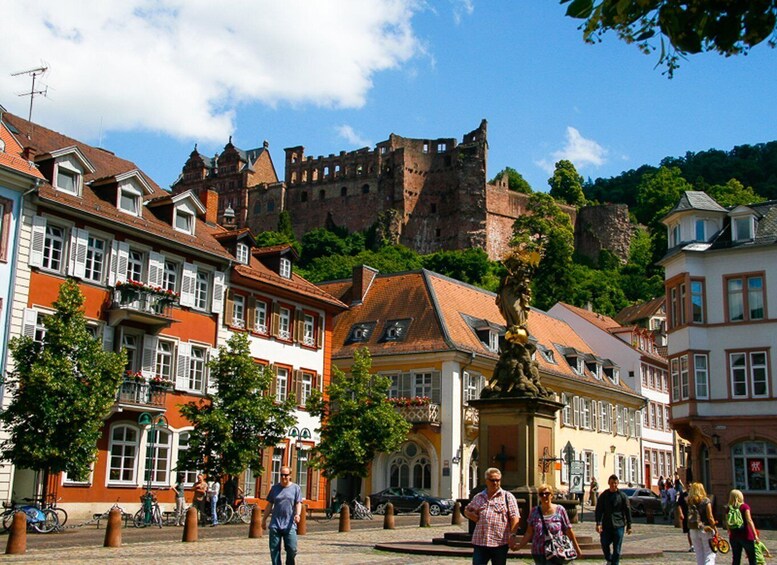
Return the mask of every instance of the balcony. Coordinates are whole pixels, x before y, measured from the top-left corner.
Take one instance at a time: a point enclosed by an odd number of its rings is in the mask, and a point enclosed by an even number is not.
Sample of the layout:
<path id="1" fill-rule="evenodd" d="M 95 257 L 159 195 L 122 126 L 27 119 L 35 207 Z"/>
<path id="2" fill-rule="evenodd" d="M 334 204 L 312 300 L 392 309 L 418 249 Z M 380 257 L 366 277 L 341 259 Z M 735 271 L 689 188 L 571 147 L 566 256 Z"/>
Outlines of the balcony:
<path id="1" fill-rule="evenodd" d="M 137 381 L 133 379 L 124 379 L 119 388 L 117 395 L 117 411 L 130 410 L 139 410 L 157 412 L 165 412 L 165 402 L 168 388 L 149 383 L 145 381 Z"/>
<path id="2" fill-rule="evenodd" d="M 113 290 L 113 298 L 109 312 L 109 325 L 115 326 L 126 320 L 140 323 L 158 329 L 170 326 L 173 322 L 172 313 L 172 305 L 178 300 L 175 296 L 152 289 L 133 287 L 126 284 Z"/>
<path id="3" fill-rule="evenodd" d="M 415 424 L 427 424 L 440 425 L 440 404 L 429 403 L 431 404 L 404 406 L 396 405 L 395 408 L 408 422 Z"/>

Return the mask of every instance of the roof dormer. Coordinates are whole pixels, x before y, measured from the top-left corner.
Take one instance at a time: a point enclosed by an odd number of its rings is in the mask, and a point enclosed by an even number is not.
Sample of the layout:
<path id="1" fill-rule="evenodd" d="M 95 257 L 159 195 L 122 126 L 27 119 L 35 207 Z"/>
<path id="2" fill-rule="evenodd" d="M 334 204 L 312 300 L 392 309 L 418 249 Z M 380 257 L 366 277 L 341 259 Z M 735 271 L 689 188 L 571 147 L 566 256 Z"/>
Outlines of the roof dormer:
<path id="1" fill-rule="evenodd" d="M 263 265 L 284 278 L 292 279 L 292 263 L 297 260 L 298 256 L 293 247 L 289 244 L 280 244 L 280 245 L 258 248 L 253 250 L 253 254 Z"/>
<path id="2" fill-rule="evenodd" d="M 77 146 L 71 146 L 36 156 L 35 163 L 41 163 L 49 160 L 53 160 L 51 184 L 56 190 L 77 196 L 82 195 L 83 185 L 83 177 L 87 174 L 94 173 L 96 169 Z"/>
<path id="3" fill-rule="evenodd" d="M 752 241 L 755 237 L 757 224 L 756 213 L 751 207 L 739 205 L 729 213 L 731 224 L 731 235 L 732 241 Z"/>
<path id="4" fill-rule="evenodd" d="M 115 177 L 117 186 L 116 201 L 116 206 L 119 211 L 136 216 L 141 216 L 142 205 L 144 196 L 153 194 L 154 190 L 137 170 L 133 170 Z"/>
<path id="5" fill-rule="evenodd" d="M 196 218 L 205 214 L 206 208 L 197 197 L 191 189 L 171 197 L 173 207 L 172 222 L 172 227 L 176 230 L 191 235 L 195 235 Z"/>

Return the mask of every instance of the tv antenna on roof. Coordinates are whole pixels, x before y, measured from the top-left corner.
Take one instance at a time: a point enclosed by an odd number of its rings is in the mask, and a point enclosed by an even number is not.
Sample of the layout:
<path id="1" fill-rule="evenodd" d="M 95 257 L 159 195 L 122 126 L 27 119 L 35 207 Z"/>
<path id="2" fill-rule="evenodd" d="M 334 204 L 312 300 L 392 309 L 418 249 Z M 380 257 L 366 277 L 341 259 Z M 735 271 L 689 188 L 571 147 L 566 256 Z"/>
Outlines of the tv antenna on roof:
<path id="1" fill-rule="evenodd" d="M 31 122 L 34 97 L 37 95 L 42 95 L 45 97 L 47 94 L 48 86 L 43 90 L 35 90 L 35 86 L 36 78 L 43 75 L 47 71 L 48 67 L 39 67 L 37 68 L 11 73 L 11 76 L 30 75 L 32 78 L 32 85 L 30 91 L 26 93 L 19 94 L 19 96 L 30 96 L 30 105 L 28 121 Z"/>

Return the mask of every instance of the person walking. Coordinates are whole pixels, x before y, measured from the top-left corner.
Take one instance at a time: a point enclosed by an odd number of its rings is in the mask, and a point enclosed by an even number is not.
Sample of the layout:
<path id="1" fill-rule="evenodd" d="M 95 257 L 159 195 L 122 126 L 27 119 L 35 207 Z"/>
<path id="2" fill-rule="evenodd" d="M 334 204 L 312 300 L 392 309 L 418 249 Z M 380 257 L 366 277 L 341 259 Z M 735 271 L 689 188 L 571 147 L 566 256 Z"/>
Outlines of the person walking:
<path id="1" fill-rule="evenodd" d="M 632 531 L 632 520 L 630 507 L 626 495 L 618 489 L 619 481 L 617 475 L 612 474 L 608 480 L 608 488 L 599 497 L 595 511 L 596 530 L 600 537 L 600 542 L 605 559 L 609 565 L 619 565 L 624 533 L 630 535 Z"/>
<path id="2" fill-rule="evenodd" d="M 211 527 L 218 526 L 217 507 L 220 495 L 221 485 L 218 477 L 215 475 L 208 489 L 208 494 L 210 502 L 211 520 Z"/>
<path id="3" fill-rule="evenodd" d="M 205 502 L 208 489 L 208 485 L 203 474 L 197 474 L 197 481 L 193 487 L 194 494 L 193 497 L 193 504 L 198 512 L 198 521 L 200 524 L 204 524 L 206 511 L 205 506 Z"/>
<path id="4" fill-rule="evenodd" d="M 553 504 L 552 500 L 554 492 L 553 487 L 547 484 L 543 484 L 537 487 L 540 504 L 532 509 L 528 516 L 526 530 L 520 541 L 515 541 L 515 536 L 511 536 L 511 549 L 518 550 L 530 542 L 532 557 L 536 565 L 552 565 L 552 562 L 547 560 L 545 554 L 545 542 L 546 536 L 556 536 L 562 533 L 568 536 L 577 553 L 577 558 L 582 558 L 582 552 L 571 526 L 569 519 L 564 507 Z"/>
<path id="5" fill-rule="evenodd" d="M 592 477 L 590 484 L 589 501 L 590 506 L 596 507 L 598 496 L 598 483 L 595 477 Z"/>
<path id="6" fill-rule="evenodd" d="M 732 565 L 740 565 L 742 552 L 744 550 L 747 556 L 749 565 L 756 565 L 755 541 L 759 541 L 759 536 L 752 519 L 750 506 L 745 502 L 743 493 L 737 489 L 730 490 L 727 512 L 731 509 L 738 509 L 741 515 L 742 521 L 742 525 L 737 528 L 733 528 L 728 522 L 726 525 L 733 553 L 732 556 Z"/>
<path id="7" fill-rule="evenodd" d="M 467 518 L 476 523 L 472 538 L 473 550 L 473 565 L 484 565 L 490 562 L 494 565 L 505 565 L 512 535 L 517 530 L 519 521 L 519 512 L 516 499 L 511 493 L 501 488 L 501 470 L 493 467 L 486 470 L 486 489 L 477 494 L 466 507 L 464 513 Z"/>
<path id="8" fill-rule="evenodd" d="M 265 510 L 262 521 L 262 530 L 267 529 L 267 519 L 271 516 L 269 531 L 269 546 L 272 565 L 281 565 L 281 540 L 286 550 L 286 565 L 294 565 L 297 552 L 297 525 L 301 517 L 302 505 L 302 494 L 299 486 L 291 481 L 291 470 L 287 465 L 280 469 L 280 482 L 272 486 L 267 497 L 268 504 Z"/>
<path id="9" fill-rule="evenodd" d="M 674 516 L 677 494 L 673 483 L 669 483 L 665 490 L 665 498 L 666 502 L 664 508 L 664 515 L 665 521 L 670 521 Z"/>
<path id="10" fill-rule="evenodd" d="M 679 518 L 683 533 L 686 534 L 689 546 L 688 552 L 694 552 L 693 542 L 692 541 L 688 524 L 688 506 L 687 502 L 688 492 L 689 491 L 685 490 L 678 495 L 678 500 Z"/>
<path id="11" fill-rule="evenodd" d="M 712 505 L 702 484 L 695 482 L 690 484 L 687 500 L 688 508 L 688 526 L 696 557 L 697 565 L 715 565 L 716 554 L 709 545 L 709 541 L 717 532 L 716 522 L 713 516 Z"/>
<path id="12" fill-rule="evenodd" d="M 184 477 L 183 473 L 178 473 L 176 477 L 176 482 L 173 488 L 175 495 L 175 526 L 184 526 L 185 510 L 186 512 L 185 503 Z"/>

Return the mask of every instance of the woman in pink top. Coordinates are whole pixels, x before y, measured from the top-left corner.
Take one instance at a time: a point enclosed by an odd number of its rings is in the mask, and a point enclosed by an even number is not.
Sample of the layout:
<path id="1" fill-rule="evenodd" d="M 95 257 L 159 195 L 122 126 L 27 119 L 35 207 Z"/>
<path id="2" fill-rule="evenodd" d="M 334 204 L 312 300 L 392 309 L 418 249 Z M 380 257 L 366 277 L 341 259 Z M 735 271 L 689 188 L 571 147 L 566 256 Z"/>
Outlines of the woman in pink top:
<path id="1" fill-rule="evenodd" d="M 743 524 L 741 528 L 727 530 L 733 551 L 733 556 L 732 565 L 740 565 L 742 550 L 744 549 L 750 565 L 756 565 L 755 546 L 755 541 L 759 539 L 756 529 L 752 520 L 751 511 L 749 505 L 745 503 L 743 494 L 740 490 L 734 489 L 730 491 L 728 506 L 734 508 L 739 508 L 743 519 Z"/>

